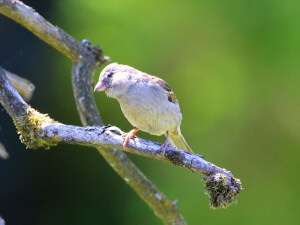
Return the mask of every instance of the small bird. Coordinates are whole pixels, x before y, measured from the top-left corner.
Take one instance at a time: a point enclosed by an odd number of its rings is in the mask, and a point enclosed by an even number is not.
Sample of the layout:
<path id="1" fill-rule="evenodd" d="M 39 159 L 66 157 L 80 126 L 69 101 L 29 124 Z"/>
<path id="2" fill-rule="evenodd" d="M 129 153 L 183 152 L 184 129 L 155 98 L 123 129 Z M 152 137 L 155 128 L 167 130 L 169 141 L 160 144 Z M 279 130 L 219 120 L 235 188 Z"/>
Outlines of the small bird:
<path id="1" fill-rule="evenodd" d="M 127 147 L 128 141 L 136 136 L 136 131 L 141 130 L 147 132 L 153 135 L 166 135 L 166 140 L 161 148 L 164 154 L 166 149 L 170 144 L 173 146 L 193 153 L 192 149 L 188 145 L 181 133 L 180 128 L 182 117 L 177 99 L 170 87 L 165 81 L 159 78 L 140 71 L 132 67 L 116 63 L 112 63 L 104 68 L 99 77 L 99 80 L 94 89 L 94 91 L 105 91 L 106 95 L 109 97 L 117 99 L 120 104 L 122 112 L 128 120 L 135 128 L 128 133 L 125 133 L 121 136 L 125 138 L 123 145 L 124 149 Z"/>

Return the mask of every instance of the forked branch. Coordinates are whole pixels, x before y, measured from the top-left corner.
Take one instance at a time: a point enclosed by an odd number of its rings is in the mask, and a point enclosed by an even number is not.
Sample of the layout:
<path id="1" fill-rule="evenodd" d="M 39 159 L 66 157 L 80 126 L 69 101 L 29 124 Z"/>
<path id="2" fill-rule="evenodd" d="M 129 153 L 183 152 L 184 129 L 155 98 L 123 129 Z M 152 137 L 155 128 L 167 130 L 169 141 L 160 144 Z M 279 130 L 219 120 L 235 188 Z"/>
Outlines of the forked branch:
<path id="1" fill-rule="evenodd" d="M 178 211 L 176 203 L 171 201 L 153 184 L 145 176 L 130 160 L 122 151 L 122 140 L 120 136 L 121 131 L 115 127 L 104 127 L 93 97 L 91 86 L 92 77 L 94 70 L 110 58 L 104 56 L 101 48 L 92 45 L 87 41 L 79 42 L 59 28 L 52 25 L 30 7 L 18 0 L 0 0 L 0 12 L 10 18 L 19 23 L 41 39 L 72 60 L 72 82 L 76 104 L 83 125 L 88 127 L 79 127 L 64 125 L 53 120 L 46 115 L 40 113 L 28 106 L 6 78 L 4 71 L 0 69 L 0 101 L 12 118 L 21 135 L 21 140 L 30 148 L 43 147 L 47 148 L 60 142 L 85 145 L 97 147 L 97 149 L 114 169 L 136 192 L 153 210 L 158 217 L 166 224 L 187 224 Z M 210 203 L 212 207 L 225 207 L 232 202 L 241 189 L 240 181 L 232 176 L 231 172 L 220 168 L 204 160 L 201 156 L 191 154 L 185 151 L 173 148 L 167 149 L 163 157 L 159 149 L 160 144 L 140 139 L 136 139 L 129 144 L 127 151 L 148 157 L 166 161 L 209 176 L 204 179 L 207 192 L 210 196 Z"/>
<path id="2" fill-rule="evenodd" d="M 104 57 L 102 49 L 98 46 L 94 46 L 85 40 L 81 43 L 75 40 L 75 39 L 59 28 L 54 26 L 31 8 L 20 1 L 14 0 L 0 0 L 0 12 L 15 21 L 19 23 L 41 39 L 72 60 L 72 82 L 75 100 L 82 124 L 86 126 L 102 125 L 102 121 L 96 106 L 92 92 L 91 85 L 92 76 L 94 73 L 94 69 L 99 67 L 100 65 L 109 60 L 109 57 Z M 169 200 L 132 162 L 124 153 L 115 149 L 111 149 L 102 147 L 97 149 L 111 166 L 127 183 L 152 209 L 157 216 L 166 224 L 186 224 L 183 218 L 178 212 L 176 204 Z M 24 116 L 26 111 L 23 110 Z M 20 105 L 19 110 L 23 106 Z M 156 196 L 160 196 L 158 199 Z M 10 112 L 15 112 L 7 110 Z"/>

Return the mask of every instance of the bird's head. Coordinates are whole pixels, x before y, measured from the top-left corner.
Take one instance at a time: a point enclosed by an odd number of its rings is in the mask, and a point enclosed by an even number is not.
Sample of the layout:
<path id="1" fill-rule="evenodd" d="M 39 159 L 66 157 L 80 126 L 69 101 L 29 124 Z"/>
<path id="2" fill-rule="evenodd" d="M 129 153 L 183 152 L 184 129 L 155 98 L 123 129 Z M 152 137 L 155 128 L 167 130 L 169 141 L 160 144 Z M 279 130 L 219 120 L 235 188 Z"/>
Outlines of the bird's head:
<path id="1" fill-rule="evenodd" d="M 137 70 L 129 66 L 116 63 L 112 63 L 104 68 L 102 72 L 100 73 L 99 80 L 94 89 L 95 93 L 97 91 L 105 91 L 108 96 L 110 97 L 117 98 L 121 95 L 122 95 L 127 91 L 131 84 L 132 73 L 135 73 Z"/>

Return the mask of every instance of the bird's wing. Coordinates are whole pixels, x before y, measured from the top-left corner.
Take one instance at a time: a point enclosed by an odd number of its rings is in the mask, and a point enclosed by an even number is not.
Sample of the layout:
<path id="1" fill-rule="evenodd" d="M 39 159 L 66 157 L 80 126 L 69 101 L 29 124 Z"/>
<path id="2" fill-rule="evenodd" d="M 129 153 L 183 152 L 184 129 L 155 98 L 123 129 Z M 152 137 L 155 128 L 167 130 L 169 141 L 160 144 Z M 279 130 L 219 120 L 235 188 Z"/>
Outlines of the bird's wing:
<path id="1" fill-rule="evenodd" d="M 164 90 L 167 95 L 168 101 L 174 103 L 178 103 L 178 100 L 176 96 L 169 85 L 163 80 L 155 76 L 151 76 L 150 81 L 151 82 L 157 84 Z"/>

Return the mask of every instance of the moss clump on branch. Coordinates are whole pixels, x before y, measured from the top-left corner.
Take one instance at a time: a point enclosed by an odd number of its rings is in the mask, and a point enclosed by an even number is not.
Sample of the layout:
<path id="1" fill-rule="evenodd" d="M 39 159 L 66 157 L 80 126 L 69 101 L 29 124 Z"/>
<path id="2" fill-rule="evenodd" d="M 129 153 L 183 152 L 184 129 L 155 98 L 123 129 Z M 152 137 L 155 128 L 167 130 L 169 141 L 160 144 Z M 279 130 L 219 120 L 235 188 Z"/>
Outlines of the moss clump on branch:
<path id="1" fill-rule="evenodd" d="M 43 129 L 46 126 L 51 124 L 55 122 L 54 120 L 50 118 L 47 114 L 42 114 L 37 111 L 29 106 L 27 107 L 26 113 L 22 116 L 15 119 L 14 122 L 18 130 L 18 134 L 20 134 L 20 138 L 21 142 L 25 144 L 28 148 L 35 149 L 41 147 L 48 149 L 52 146 L 56 145 L 59 141 L 55 138 L 50 138 L 45 136 Z"/>
<path id="2" fill-rule="evenodd" d="M 241 183 L 239 179 L 233 178 L 229 178 L 222 174 L 218 173 L 203 178 L 203 179 L 205 183 L 205 189 L 206 189 L 205 193 L 210 196 L 210 207 L 214 209 L 219 208 L 226 208 L 232 203 L 237 203 L 235 197 L 239 194 L 242 189 Z"/>

